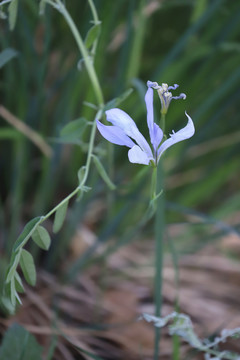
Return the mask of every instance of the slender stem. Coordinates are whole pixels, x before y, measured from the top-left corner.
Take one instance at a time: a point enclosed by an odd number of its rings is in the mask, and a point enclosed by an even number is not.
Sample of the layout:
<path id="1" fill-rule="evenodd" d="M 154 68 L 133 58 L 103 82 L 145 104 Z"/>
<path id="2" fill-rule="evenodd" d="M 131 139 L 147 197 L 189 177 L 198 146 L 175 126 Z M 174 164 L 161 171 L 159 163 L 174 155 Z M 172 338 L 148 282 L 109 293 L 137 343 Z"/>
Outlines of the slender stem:
<path id="1" fill-rule="evenodd" d="M 97 24 L 99 21 L 98 15 L 96 9 L 94 2 L 92 0 L 88 0 L 90 8 L 91 8 L 92 13 L 95 24 Z"/>
<path id="2" fill-rule="evenodd" d="M 155 219 L 155 285 L 154 283 L 155 291 L 155 316 L 159 317 L 161 316 L 162 298 L 162 281 L 163 259 L 163 251 L 164 229 L 164 222 L 165 224 L 164 215 L 164 195 L 162 194 L 157 200 L 157 205 Z M 160 162 L 157 169 L 157 175 L 156 192 L 158 193 L 164 188 L 163 179 L 163 170 Z M 155 332 L 154 355 L 154 360 L 159 360 L 159 350 L 160 332 L 160 328 L 155 327 Z"/>
<path id="3" fill-rule="evenodd" d="M 67 22 L 70 28 L 78 46 L 81 53 L 84 59 L 87 70 L 95 92 L 97 98 L 98 104 L 102 106 L 104 104 L 104 100 L 102 91 L 94 68 L 88 52 L 85 46 L 81 36 L 76 26 L 66 8 L 62 2 L 61 0 L 56 0 L 56 2 L 59 6 L 59 9 L 62 14 Z"/>
<path id="4" fill-rule="evenodd" d="M 88 0 L 90 8 L 91 8 L 91 10 L 93 17 L 94 25 L 99 25 L 101 22 L 99 20 L 95 5 L 93 1 L 92 0 Z M 94 42 L 93 44 L 90 52 L 92 57 L 94 58 L 95 55 L 98 42 L 98 37 L 97 37 Z"/>
<path id="5" fill-rule="evenodd" d="M 155 316 L 159 317 L 161 316 L 162 298 L 162 283 L 163 261 L 163 245 L 164 239 L 165 217 L 165 204 L 164 193 L 156 200 L 157 202 L 155 220 L 155 285 L 154 283 L 155 291 Z M 160 161 L 157 168 L 156 191 L 157 194 L 164 189 L 164 176 L 162 164 Z M 160 328 L 156 327 L 155 328 L 154 356 L 154 360 L 159 360 L 159 344 L 160 340 L 161 332 Z M 161 114 L 160 126 L 164 134 L 165 128 L 165 114 Z"/>
<path id="6" fill-rule="evenodd" d="M 157 188 L 156 190 L 157 178 L 157 167 L 154 167 L 153 169 L 152 176 L 151 191 L 150 199 L 153 200 L 156 196 L 156 192 Z"/>
<path id="7" fill-rule="evenodd" d="M 96 119 L 100 118 L 102 114 L 102 110 L 99 110 L 95 118 L 95 120 L 92 127 L 89 144 L 89 149 L 87 157 L 87 159 L 85 167 L 85 172 L 82 180 L 80 184 L 65 198 L 45 215 L 41 217 L 37 223 L 35 225 L 34 229 L 41 224 L 60 208 L 63 204 L 67 202 L 79 192 L 84 186 L 87 180 L 91 163 L 92 156 L 93 152 L 94 142 L 96 130 Z M 29 239 L 30 239 L 31 233 L 28 234 L 28 235 L 20 245 L 16 248 L 15 252 L 18 251 L 25 246 Z"/>

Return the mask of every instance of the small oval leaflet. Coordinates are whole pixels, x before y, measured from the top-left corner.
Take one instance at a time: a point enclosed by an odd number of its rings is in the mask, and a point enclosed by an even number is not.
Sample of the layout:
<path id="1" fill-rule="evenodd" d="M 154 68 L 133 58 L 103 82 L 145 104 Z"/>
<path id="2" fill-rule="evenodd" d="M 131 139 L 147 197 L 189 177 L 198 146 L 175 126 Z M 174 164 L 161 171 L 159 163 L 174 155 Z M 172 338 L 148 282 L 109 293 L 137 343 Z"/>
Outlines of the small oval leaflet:
<path id="1" fill-rule="evenodd" d="M 58 208 L 55 214 L 54 222 L 53 227 L 53 232 L 56 233 L 60 230 L 63 224 L 66 214 L 68 206 L 68 201 L 66 201 Z"/>
<path id="2" fill-rule="evenodd" d="M 48 232 L 44 227 L 39 225 L 33 233 L 32 236 L 33 241 L 42 249 L 44 250 L 48 250 L 50 246 L 51 242 L 51 240 L 50 236 Z"/>
<path id="3" fill-rule="evenodd" d="M 8 283 L 12 280 L 15 275 L 16 271 L 19 261 L 21 253 L 21 251 L 19 251 L 15 253 L 15 256 L 11 266 L 8 271 L 7 274 L 6 281 L 4 282 Z"/>
<path id="4" fill-rule="evenodd" d="M 98 36 L 100 35 L 100 31 L 101 27 L 99 22 L 98 24 L 96 24 L 90 28 L 86 36 L 85 43 L 86 48 L 88 48 L 89 49 L 93 44 L 96 39 L 97 41 Z"/>
<path id="5" fill-rule="evenodd" d="M 20 260 L 20 265 L 22 269 L 24 277 L 28 284 L 32 285 L 33 287 L 36 283 L 36 271 L 33 258 L 31 254 L 27 251 L 24 249 L 22 249 Z"/>
<path id="6" fill-rule="evenodd" d="M 40 215 L 39 217 L 34 218 L 27 223 L 24 228 L 22 232 L 19 236 L 14 245 L 13 250 L 14 251 L 16 252 L 17 251 L 19 247 L 23 246 L 26 241 L 31 235 L 34 230 L 34 229 L 37 224 L 41 219 Z"/>
<path id="7" fill-rule="evenodd" d="M 95 165 L 100 175 L 105 182 L 111 191 L 116 189 L 116 187 L 111 180 L 106 172 L 106 171 L 99 159 L 99 158 L 94 155 L 92 155 Z"/>

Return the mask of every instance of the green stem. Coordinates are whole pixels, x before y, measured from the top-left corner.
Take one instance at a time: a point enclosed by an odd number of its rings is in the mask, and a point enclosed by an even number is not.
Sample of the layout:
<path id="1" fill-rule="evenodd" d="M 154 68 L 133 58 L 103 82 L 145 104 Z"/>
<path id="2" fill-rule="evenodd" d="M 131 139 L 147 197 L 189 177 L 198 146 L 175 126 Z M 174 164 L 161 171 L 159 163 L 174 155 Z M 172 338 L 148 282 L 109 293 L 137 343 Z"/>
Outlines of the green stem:
<path id="1" fill-rule="evenodd" d="M 95 118 L 95 120 L 92 126 L 92 127 L 89 144 L 89 149 L 87 157 L 87 159 L 85 167 L 85 172 L 82 180 L 80 184 L 65 198 L 45 215 L 41 217 L 37 223 L 35 224 L 34 229 L 41 224 L 46 220 L 60 208 L 63 204 L 67 202 L 73 197 L 82 189 L 85 184 L 87 180 L 90 168 L 93 151 L 95 135 L 96 131 L 96 119 L 100 118 L 102 114 L 102 110 L 99 110 Z M 24 247 L 30 238 L 32 231 L 16 249 L 15 252 L 19 251 L 20 249 Z"/>
<path id="2" fill-rule="evenodd" d="M 153 169 L 152 176 L 151 191 L 150 199 L 153 200 L 154 200 L 154 199 L 156 196 L 156 192 L 157 188 L 156 190 L 157 178 L 157 167 L 154 167 Z"/>
<path id="3" fill-rule="evenodd" d="M 98 105 L 103 106 L 104 102 L 103 94 L 94 68 L 89 54 L 87 50 L 80 34 L 76 26 L 66 8 L 62 2 L 61 0 L 56 0 L 56 2 L 59 6 L 59 11 L 61 12 L 69 26 L 75 39 L 81 53 L 84 59 L 85 65 L 94 89 L 98 103 Z"/>
<path id="4" fill-rule="evenodd" d="M 155 219 L 155 282 L 154 286 L 155 290 L 155 316 L 159 317 L 161 316 L 162 298 L 162 284 L 163 262 L 163 245 L 164 239 L 165 217 L 165 204 L 164 193 L 156 200 L 157 202 L 156 212 Z M 164 178 L 163 167 L 160 161 L 157 168 L 156 187 L 156 192 L 157 194 L 164 189 Z M 155 328 L 154 356 L 154 360 L 159 360 L 159 344 L 160 340 L 161 332 L 160 328 L 156 327 Z M 161 114 L 160 126 L 164 134 L 165 128 L 165 114 Z"/>
<path id="5" fill-rule="evenodd" d="M 88 0 L 90 8 L 91 8 L 92 13 L 95 24 L 99 23 L 99 20 L 95 5 L 93 1 L 92 0 Z"/>
<path id="6" fill-rule="evenodd" d="M 162 281 L 163 259 L 163 252 L 164 230 L 165 221 L 164 218 L 164 195 L 161 195 L 157 200 L 157 205 L 155 219 L 155 285 L 154 283 L 155 291 L 155 316 L 159 317 L 161 316 L 162 298 Z M 163 179 L 163 170 L 160 162 L 157 169 L 157 177 L 156 192 L 158 193 L 164 188 Z M 160 332 L 160 328 L 155 327 L 155 332 L 154 355 L 154 360 L 159 360 L 159 350 Z"/>
<path id="7" fill-rule="evenodd" d="M 88 0 L 90 8 L 91 8 L 91 10 L 93 17 L 94 24 L 96 25 L 100 24 L 100 20 L 99 20 L 95 5 L 93 1 L 92 0 Z M 94 58 L 95 55 L 98 42 L 98 37 L 94 42 L 92 46 L 91 53 L 92 57 Z"/>

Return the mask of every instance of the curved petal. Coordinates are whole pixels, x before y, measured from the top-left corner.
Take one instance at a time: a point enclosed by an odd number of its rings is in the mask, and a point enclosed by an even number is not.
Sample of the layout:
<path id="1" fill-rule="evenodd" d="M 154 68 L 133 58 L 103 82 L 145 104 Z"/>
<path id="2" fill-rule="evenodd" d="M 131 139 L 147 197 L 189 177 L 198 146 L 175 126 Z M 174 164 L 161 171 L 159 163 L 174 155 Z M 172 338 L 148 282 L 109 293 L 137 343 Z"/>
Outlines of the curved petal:
<path id="1" fill-rule="evenodd" d="M 157 152 L 157 150 L 163 138 L 163 132 L 161 128 L 155 123 L 154 124 L 154 133 L 153 140 L 154 138 L 153 145 L 155 152 Z"/>
<path id="2" fill-rule="evenodd" d="M 149 86 L 145 96 L 145 100 L 147 112 L 147 123 L 148 125 L 151 142 L 153 143 L 154 126 L 154 122 L 153 105 L 153 89 L 150 87 Z"/>
<path id="3" fill-rule="evenodd" d="M 190 116 L 185 112 L 185 113 L 188 118 L 188 122 L 186 126 L 177 132 L 172 134 L 170 134 L 170 138 L 169 138 L 165 141 L 163 143 L 160 147 L 158 151 L 158 161 L 162 154 L 166 149 L 179 142 L 187 139 L 193 136 L 195 132 L 195 128 L 192 120 Z"/>
<path id="4" fill-rule="evenodd" d="M 163 138 L 163 133 L 162 131 L 157 124 L 154 123 L 153 104 L 153 89 L 150 87 L 152 83 L 148 81 L 148 86 L 149 86 L 145 96 L 145 100 L 147 111 L 147 122 L 149 130 L 150 138 L 152 144 L 155 151 L 156 151 Z"/>
<path id="5" fill-rule="evenodd" d="M 145 152 L 141 150 L 141 149 L 139 146 L 135 145 L 128 151 L 128 156 L 129 160 L 131 163 L 135 163 L 147 165 L 149 164 L 150 160 Z"/>
<path id="6" fill-rule="evenodd" d="M 148 157 L 152 157 L 152 152 L 150 147 L 143 135 L 141 134 L 132 118 L 125 112 L 117 108 L 116 108 L 106 111 L 107 122 L 108 121 L 112 123 L 112 124 L 122 130 L 128 136 L 135 140 L 140 147 L 148 156 Z"/>
<path id="7" fill-rule="evenodd" d="M 97 122 L 97 127 L 102 136 L 107 140 L 113 143 L 119 145 L 123 145 L 132 148 L 135 144 L 124 132 L 123 130 L 116 126 L 107 126 L 96 120 Z"/>

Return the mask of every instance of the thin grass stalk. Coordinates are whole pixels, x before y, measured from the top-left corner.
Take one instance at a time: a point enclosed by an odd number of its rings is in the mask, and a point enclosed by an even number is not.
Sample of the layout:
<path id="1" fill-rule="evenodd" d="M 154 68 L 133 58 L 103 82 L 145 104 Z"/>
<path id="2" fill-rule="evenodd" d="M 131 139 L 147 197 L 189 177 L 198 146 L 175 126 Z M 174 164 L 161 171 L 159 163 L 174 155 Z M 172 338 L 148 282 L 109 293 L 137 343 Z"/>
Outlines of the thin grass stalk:
<path id="1" fill-rule="evenodd" d="M 155 312 L 155 316 L 159 317 L 161 316 L 162 300 L 162 282 L 163 260 L 163 247 L 164 235 L 165 223 L 164 210 L 165 206 L 164 193 L 157 199 L 157 205 L 155 217 L 155 269 L 154 290 Z M 154 356 L 154 360 L 159 360 L 159 355 L 160 345 L 161 329 L 155 326 Z M 161 162 L 159 162 L 157 170 L 157 174 L 156 193 L 158 194 L 164 187 L 163 170 Z"/>
<path id="2" fill-rule="evenodd" d="M 165 199 L 163 190 L 164 188 L 164 178 L 163 167 L 161 161 L 157 165 L 156 188 L 156 194 L 163 192 L 156 200 L 156 204 L 155 225 L 155 269 L 154 290 L 155 312 L 156 317 L 161 317 L 162 299 L 162 288 L 163 266 L 163 248 L 165 225 Z M 159 358 L 160 343 L 161 333 L 161 329 L 155 326 L 154 354 L 154 360 L 158 360 Z M 161 112 L 160 126 L 164 135 L 165 131 L 165 113 Z"/>

